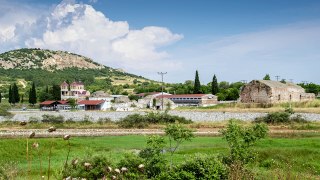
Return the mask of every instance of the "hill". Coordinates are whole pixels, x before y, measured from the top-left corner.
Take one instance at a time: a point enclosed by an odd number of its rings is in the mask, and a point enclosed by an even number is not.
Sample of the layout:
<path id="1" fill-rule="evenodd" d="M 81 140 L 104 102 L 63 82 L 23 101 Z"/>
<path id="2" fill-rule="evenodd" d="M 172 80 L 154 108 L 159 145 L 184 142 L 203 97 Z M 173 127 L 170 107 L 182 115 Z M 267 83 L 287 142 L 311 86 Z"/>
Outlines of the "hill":
<path id="1" fill-rule="evenodd" d="M 64 51 L 56 51 L 40 49 L 28 49 L 24 48 L 10 51 L 0 54 L 0 91 L 4 93 L 7 91 L 9 85 L 15 82 L 23 89 L 28 89 L 32 81 L 34 81 L 38 87 L 50 86 L 54 84 L 59 84 L 64 81 L 67 80 L 71 82 L 75 80 L 81 80 L 91 91 L 102 90 L 110 91 L 110 93 L 121 93 L 125 91 L 132 92 L 133 88 L 128 86 L 133 85 L 137 85 L 143 82 L 153 82 L 141 76 L 128 73 L 120 69 L 115 69 L 98 63 L 87 57 Z M 126 85 L 127 89 L 117 87 Z M 113 92 L 116 87 L 117 91 Z"/>

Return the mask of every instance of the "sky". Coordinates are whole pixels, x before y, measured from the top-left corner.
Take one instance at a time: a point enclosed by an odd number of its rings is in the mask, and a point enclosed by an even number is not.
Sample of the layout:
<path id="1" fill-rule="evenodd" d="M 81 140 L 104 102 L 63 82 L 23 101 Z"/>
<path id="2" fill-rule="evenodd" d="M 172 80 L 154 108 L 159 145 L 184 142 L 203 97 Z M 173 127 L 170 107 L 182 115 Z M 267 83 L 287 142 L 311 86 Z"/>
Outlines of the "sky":
<path id="1" fill-rule="evenodd" d="M 69 51 L 89 57 L 98 62 L 110 67 L 123 69 L 127 72 L 139 75 L 155 80 L 161 80 L 161 76 L 156 72 L 168 72 L 164 77 L 164 82 L 182 82 L 194 79 L 195 71 L 198 70 L 201 83 L 206 84 L 210 82 L 215 73 L 219 81 L 237 82 L 243 80 L 250 81 L 254 79 L 262 79 L 266 74 L 270 74 L 271 79 L 275 80 L 275 76 L 297 83 L 304 81 L 320 83 L 319 73 L 320 61 L 320 1 L 316 0 L 270 0 L 266 1 L 248 0 L 230 0 L 226 1 L 208 0 L 82 0 L 0 0 L 0 53 L 19 48 L 39 48 Z"/>

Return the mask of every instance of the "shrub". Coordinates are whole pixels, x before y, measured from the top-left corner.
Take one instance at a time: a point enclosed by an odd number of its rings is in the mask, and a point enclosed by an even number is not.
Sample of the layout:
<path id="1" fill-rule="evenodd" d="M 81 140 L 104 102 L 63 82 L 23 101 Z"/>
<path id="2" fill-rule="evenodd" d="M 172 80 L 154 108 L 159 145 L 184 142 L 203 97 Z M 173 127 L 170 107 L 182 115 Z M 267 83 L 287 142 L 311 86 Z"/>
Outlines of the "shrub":
<path id="1" fill-rule="evenodd" d="M 300 123 L 302 122 L 306 122 L 306 121 L 301 115 L 291 116 L 292 115 L 288 112 L 275 112 L 273 113 L 269 113 L 265 116 L 263 117 L 259 117 L 254 120 L 254 122 L 261 123 L 259 122 L 263 122 L 269 124 L 289 123 L 296 122 Z M 290 111 L 289 109 L 288 111 Z"/>
<path id="2" fill-rule="evenodd" d="M 140 164 L 144 164 L 144 159 L 143 159 L 140 157 L 131 153 L 126 153 L 128 154 L 125 154 L 123 159 L 121 159 L 117 166 L 120 170 L 123 167 L 127 168 L 129 170 L 123 175 L 124 179 L 143 179 L 145 178 L 141 178 L 144 176 L 142 171 L 138 168 Z"/>
<path id="3" fill-rule="evenodd" d="M 243 127 L 237 124 L 232 120 L 230 120 L 228 124 L 226 129 L 221 130 L 224 139 L 226 139 L 229 146 L 230 152 L 229 156 L 224 157 L 224 161 L 228 164 L 236 163 L 241 162 L 239 163 L 245 164 L 254 159 L 254 153 L 251 152 L 250 147 L 254 145 L 259 139 L 263 138 L 267 135 L 268 129 L 266 125 L 264 124 L 255 124 L 254 126 L 248 127 Z"/>
<path id="4" fill-rule="evenodd" d="M 97 123 L 102 125 L 103 124 L 108 123 L 112 123 L 113 122 L 110 118 L 106 117 L 107 118 L 99 118 L 97 122 Z"/>
<path id="5" fill-rule="evenodd" d="M 227 179 L 228 175 L 228 171 L 226 166 L 214 156 L 210 156 L 198 154 L 194 156 L 189 158 L 185 158 L 187 159 L 187 161 L 171 170 L 171 171 L 161 173 L 156 179 L 193 179 Z"/>
<path id="6" fill-rule="evenodd" d="M 128 115 L 128 116 L 119 120 L 117 124 L 121 127 L 124 128 L 144 128 L 148 127 L 148 123 L 145 116 L 144 115 L 136 114 L 131 114 L 133 115 Z"/>
<path id="7" fill-rule="evenodd" d="M 51 115 L 45 114 L 43 115 L 42 116 L 42 121 L 43 123 L 47 123 L 60 124 L 64 122 L 64 117 L 60 115 L 58 116 Z"/>
<path id="8" fill-rule="evenodd" d="M 82 160 L 77 163 L 73 163 L 75 162 L 74 160 L 72 163 L 67 165 L 66 171 L 63 172 L 63 177 L 79 178 L 94 179 L 100 179 L 104 177 L 106 173 L 106 167 L 111 166 L 111 163 L 104 157 L 99 156 L 95 156 L 93 157 L 89 157 Z"/>

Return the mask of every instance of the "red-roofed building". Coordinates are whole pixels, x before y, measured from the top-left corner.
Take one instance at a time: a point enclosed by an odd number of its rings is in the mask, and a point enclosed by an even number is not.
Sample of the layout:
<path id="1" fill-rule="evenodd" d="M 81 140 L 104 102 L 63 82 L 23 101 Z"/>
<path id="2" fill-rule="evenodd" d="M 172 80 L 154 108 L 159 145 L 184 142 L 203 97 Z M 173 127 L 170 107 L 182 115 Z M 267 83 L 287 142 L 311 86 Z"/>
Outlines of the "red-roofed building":
<path id="1" fill-rule="evenodd" d="M 218 101 L 217 96 L 210 94 L 180 94 L 176 95 L 160 95 L 155 98 L 161 99 L 162 97 L 165 98 L 169 99 L 179 106 L 210 106 L 218 104 Z"/>
<path id="2" fill-rule="evenodd" d="M 61 88 L 61 98 L 62 100 L 66 100 L 70 98 L 76 99 L 79 100 L 83 100 L 90 96 L 90 92 L 85 90 L 84 88 L 84 84 L 81 82 L 76 82 L 76 81 L 70 84 L 70 85 L 64 81 L 60 86 Z"/>
<path id="3" fill-rule="evenodd" d="M 81 100 L 83 101 L 79 101 L 78 104 L 80 105 L 84 105 L 84 109 L 87 110 L 106 110 L 108 108 L 105 100 Z"/>

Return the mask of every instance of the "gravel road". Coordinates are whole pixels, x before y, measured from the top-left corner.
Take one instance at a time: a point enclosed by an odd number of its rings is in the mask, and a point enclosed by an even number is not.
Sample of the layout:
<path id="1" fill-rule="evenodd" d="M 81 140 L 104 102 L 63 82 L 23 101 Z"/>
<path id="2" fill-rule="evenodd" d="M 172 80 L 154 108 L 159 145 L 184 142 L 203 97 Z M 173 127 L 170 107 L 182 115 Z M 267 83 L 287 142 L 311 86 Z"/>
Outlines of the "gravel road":
<path id="1" fill-rule="evenodd" d="M 65 111 L 58 112 L 40 111 L 24 112 L 13 112 L 14 116 L 10 119 L 16 121 L 28 121 L 31 117 L 33 118 L 42 119 L 42 115 L 46 114 L 58 116 L 59 115 L 63 116 L 66 120 L 71 119 L 75 121 L 80 121 L 86 118 L 94 122 L 102 118 L 109 118 L 114 121 L 118 121 L 118 120 L 131 114 L 139 113 L 140 114 L 145 114 L 145 112 L 139 112 L 141 111 L 133 112 L 114 112 L 92 111 L 64 112 Z M 170 111 L 169 114 L 181 116 L 194 121 L 197 122 L 210 121 L 208 122 L 228 120 L 233 118 L 246 121 L 251 121 L 258 117 L 267 115 L 264 113 L 253 113 L 247 112 L 243 113 L 227 112 L 211 112 L 189 111 Z M 310 121 L 320 121 L 320 114 L 308 113 L 295 113 L 302 115 L 306 119 Z M 4 117 L 0 117 L 0 122 L 8 119 Z"/>

